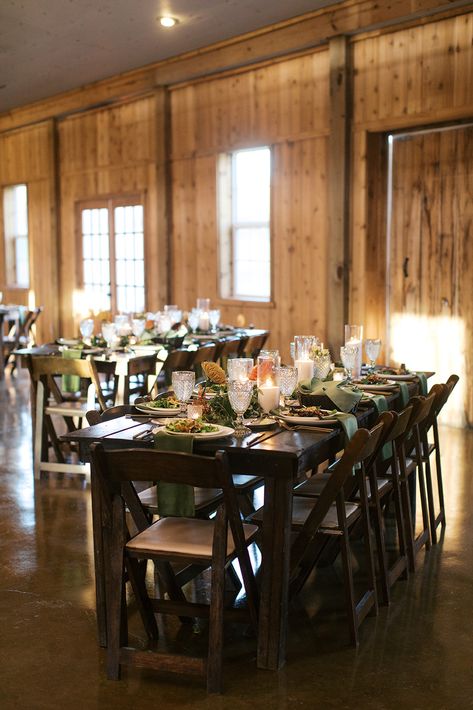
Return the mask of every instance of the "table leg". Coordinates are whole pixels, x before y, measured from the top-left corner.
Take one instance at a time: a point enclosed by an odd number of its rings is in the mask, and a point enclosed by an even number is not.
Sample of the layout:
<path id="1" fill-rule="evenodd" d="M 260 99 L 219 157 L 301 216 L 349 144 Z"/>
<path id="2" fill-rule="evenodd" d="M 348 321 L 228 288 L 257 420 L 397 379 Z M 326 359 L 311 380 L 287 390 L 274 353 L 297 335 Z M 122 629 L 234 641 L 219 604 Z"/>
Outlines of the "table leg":
<path id="1" fill-rule="evenodd" d="M 91 461 L 91 497 L 92 507 L 93 529 L 94 558 L 95 578 L 96 606 L 98 640 L 101 647 L 107 647 L 106 605 L 106 595 L 104 573 L 105 575 L 104 556 L 104 541 L 102 531 L 102 521 L 101 498 L 100 488 L 94 470 L 93 464 Z"/>
<path id="2" fill-rule="evenodd" d="M 290 559 L 290 536 L 292 509 L 292 477 L 285 478 L 265 478 L 265 494 L 263 528 L 260 612 L 259 621 L 257 666 L 263 669 L 276 670 L 282 667 L 285 662 L 287 630 L 289 571 Z"/>

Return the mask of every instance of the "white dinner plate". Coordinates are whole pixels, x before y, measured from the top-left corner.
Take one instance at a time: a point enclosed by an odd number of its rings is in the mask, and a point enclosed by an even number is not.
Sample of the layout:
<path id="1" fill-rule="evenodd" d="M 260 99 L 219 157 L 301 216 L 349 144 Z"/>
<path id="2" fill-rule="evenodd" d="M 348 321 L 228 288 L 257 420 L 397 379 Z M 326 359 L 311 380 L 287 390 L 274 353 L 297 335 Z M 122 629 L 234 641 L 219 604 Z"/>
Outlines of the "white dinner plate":
<path id="1" fill-rule="evenodd" d="M 400 381 L 412 381 L 416 379 L 417 375 L 412 373 L 408 374 L 403 374 L 401 375 L 376 373 L 379 377 L 387 380 Z"/>
<path id="2" fill-rule="evenodd" d="M 244 422 L 245 425 L 252 429 L 257 430 L 262 430 L 271 428 L 276 426 L 277 422 L 273 419 L 266 417 L 262 418 L 260 417 L 255 419 L 246 419 Z"/>
<path id="3" fill-rule="evenodd" d="M 179 407 L 173 408 L 172 409 L 168 408 L 156 407 L 149 406 L 146 402 L 141 402 L 143 403 L 133 405 L 140 411 L 158 416 L 164 416 L 171 417 L 175 416 L 179 413 L 180 409 Z"/>
<path id="4" fill-rule="evenodd" d="M 169 431 L 165 429 L 166 433 L 176 436 L 192 436 L 196 438 L 203 439 L 217 439 L 229 436 L 233 434 L 234 430 L 233 428 L 219 425 L 214 425 L 218 427 L 217 431 L 211 432 L 194 433 L 178 432 Z"/>
<path id="5" fill-rule="evenodd" d="M 332 417 L 328 417 L 323 419 L 319 419 L 318 417 L 308 417 L 292 415 L 282 415 L 282 414 L 278 417 L 289 424 L 297 424 L 318 425 L 323 426 L 329 424 L 337 424 L 338 420 Z"/>

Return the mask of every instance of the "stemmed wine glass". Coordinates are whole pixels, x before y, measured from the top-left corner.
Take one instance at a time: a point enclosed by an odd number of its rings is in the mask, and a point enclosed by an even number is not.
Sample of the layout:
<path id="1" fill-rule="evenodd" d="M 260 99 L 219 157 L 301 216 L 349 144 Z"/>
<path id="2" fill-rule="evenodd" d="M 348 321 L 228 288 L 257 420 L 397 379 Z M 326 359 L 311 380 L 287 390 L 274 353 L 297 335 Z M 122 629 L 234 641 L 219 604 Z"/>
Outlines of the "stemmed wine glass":
<path id="1" fill-rule="evenodd" d="M 209 322 L 212 332 L 215 332 L 219 323 L 220 319 L 220 310 L 216 309 L 214 309 L 209 311 Z"/>
<path id="2" fill-rule="evenodd" d="M 371 372 L 374 372 L 375 370 L 376 361 L 380 353 L 381 347 L 381 339 L 378 338 L 374 339 L 365 339 L 365 348 L 366 354 L 370 362 L 369 366 Z"/>
<path id="3" fill-rule="evenodd" d="M 143 334 L 145 327 L 146 323 L 145 319 L 141 318 L 132 318 L 132 332 L 138 342 Z"/>
<path id="4" fill-rule="evenodd" d="M 86 318 L 81 321 L 79 327 L 81 335 L 84 341 L 86 341 L 90 339 L 93 333 L 94 329 L 94 320 L 91 318 Z"/>
<path id="5" fill-rule="evenodd" d="M 346 345 L 340 348 L 340 354 L 342 362 L 347 372 L 347 379 L 350 383 L 352 379 L 352 373 L 354 366 L 355 368 L 357 353 L 358 355 L 358 346 Z"/>
<path id="6" fill-rule="evenodd" d="M 191 312 L 189 312 L 188 317 L 188 324 L 192 332 L 196 332 L 199 326 L 200 312 L 198 309 L 193 308 Z"/>
<path id="7" fill-rule="evenodd" d="M 180 416 L 185 416 L 187 403 L 192 395 L 195 383 L 195 373 L 192 371 L 174 371 L 172 374 L 172 387 L 180 405 Z"/>
<path id="8" fill-rule="evenodd" d="M 279 375 L 280 391 L 282 398 L 283 407 L 286 407 L 286 399 L 292 395 L 297 385 L 298 375 L 297 368 L 292 366 L 279 367 Z"/>
<path id="9" fill-rule="evenodd" d="M 103 337 L 107 344 L 107 355 L 109 355 L 111 351 L 112 345 L 115 339 L 116 335 L 116 324 L 113 322 L 103 322 L 101 328 L 102 337 Z"/>
<path id="10" fill-rule="evenodd" d="M 243 416 L 250 404 L 253 390 L 253 382 L 249 380 L 241 381 L 237 380 L 233 380 L 228 383 L 228 395 L 231 406 L 237 416 L 235 424 L 235 437 L 241 438 L 252 432 L 249 428 L 244 425 Z"/>

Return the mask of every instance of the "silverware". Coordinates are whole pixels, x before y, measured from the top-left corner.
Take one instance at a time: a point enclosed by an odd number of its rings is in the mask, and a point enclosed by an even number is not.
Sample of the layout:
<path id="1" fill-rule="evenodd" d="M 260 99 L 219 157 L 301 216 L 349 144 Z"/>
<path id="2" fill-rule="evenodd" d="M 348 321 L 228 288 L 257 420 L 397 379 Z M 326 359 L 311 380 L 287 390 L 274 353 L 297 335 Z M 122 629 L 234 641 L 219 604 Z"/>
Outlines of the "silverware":
<path id="1" fill-rule="evenodd" d="M 278 431 L 258 437 L 249 444 L 248 443 L 247 448 L 252 447 L 256 445 L 264 442 L 269 439 L 274 437 L 284 432 L 282 431 L 284 430 L 278 430 Z"/>
<path id="2" fill-rule="evenodd" d="M 153 430 L 151 429 L 147 429 L 145 430 L 140 432 L 134 435 L 133 438 L 135 440 L 143 440 L 149 437 L 153 434 Z"/>

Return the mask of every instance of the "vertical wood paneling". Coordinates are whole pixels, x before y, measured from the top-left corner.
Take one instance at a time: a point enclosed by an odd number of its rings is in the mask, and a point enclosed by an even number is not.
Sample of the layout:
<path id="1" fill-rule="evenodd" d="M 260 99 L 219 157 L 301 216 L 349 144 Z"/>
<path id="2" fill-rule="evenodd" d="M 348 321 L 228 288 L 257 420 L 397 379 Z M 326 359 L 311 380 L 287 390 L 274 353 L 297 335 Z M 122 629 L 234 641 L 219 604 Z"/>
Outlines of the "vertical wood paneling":
<path id="1" fill-rule="evenodd" d="M 61 330 L 66 335 L 74 334 L 77 325 L 74 310 L 74 291 L 77 287 L 76 243 L 77 239 L 76 206 L 79 201 L 113 195 L 142 194 L 145 199 L 145 216 L 146 222 L 145 249 L 147 304 L 150 309 L 156 309 L 167 299 L 167 248 L 165 148 L 164 133 L 164 89 L 154 95 L 110 108 L 83 114 L 62 122 L 59 127 L 61 191 Z"/>
<path id="2" fill-rule="evenodd" d="M 239 314 L 244 314 L 247 323 L 271 328 L 271 344 L 281 349 L 285 358 L 289 357 L 289 343 L 296 332 L 312 332 L 326 339 L 326 278 L 328 225 L 327 194 L 328 152 L 328 71 L 327 52 L 317 52 L 225 78 L 215 79 L 176 89 L 171 93 L 173 226 L 172 237 L 172 300 L 187 308 L 193 307 L 196 297 L 207 296 L 220 304 L 224 320 L 234 322 Z M 271 145 L 273 158 L 272 175 L 272 198 L 273 302 L 269 305 L 218 300 L 218 253 L 216 176 L 218 154 L 251 145 Z"/>
<path id="3" fill-rule="evenodd" d="M 387 277 L 378 267 L 383 263 L 387 239 L 383 191 L 379 185 L 386 185 L 387 175 L 386 163 L 378 158 L 376 145 L 384 146 L 387 132 L 443 122 L 452 122 L 473 117 L 473 12 L 462 16 L 431 22 L 424 25 L 355 40 L 353 44 L 353 166 L 351 178 L 351 242 L 350 307 L 351 319 L 365 323 L 371 334 L 384 335 Z M 392 291 L 403 294 L 405 311 L 417 312 L 426 301 L 425 287 L 438 299 L 438 291 L 448 291 L 444 278 L 445 253 L 450 253 L 448 231 L 443 228 L 452 218 L 445 192 L 439 194 L 433 166 L 423 184 L 423 162 L 418 142 L 410 142 L 406 155 L 398 155 L 398 161 L 409 160 L 410 167 L 405 182 L 397 186 L 398 193 L 403 196 L 396 212 L 398 249 L 410 255 L 409 272 L 418 276 L 407 285 L 403 276 L 402 263 L 390 274 Z M 443 246 L 433 240 L 427 266 L 425 258 L 427 234 L 415 231 L 430 203 L 442 210 L 437 225 L 443 235 Z M 431 167 L 445 159 L 443 152 L 453 150 L 452 159 L 461 160 L 458 151 L 443 138 L 433 139 L 429 146 Z M 422 263 L 424 269 L 422 287 L 419 281 Z"/>
<path id="4" fill-rule="evenodd" d="M 470 387 L 465 384 L 471 382 L 473 362 L 471 355 L 473 324 L 471 285 L 473 278 L 471 243 L 473 236 L 473 128 L 466 127 L 434 132 L 429 132 L 397 138 L 394 142 L 393 161 L 391 271 L 392 290 L 390 303 L 393 334 L 392 350 L 396 359 L 409 357 L 415 368 L 423 360 L 430 369 L 435 370 L 439 379 L 444 381 L 454 369 L 462 378 L 455 396 L 458 400 L 447 421 L 454 424 L 473 423 L 473 401 Z"/>
<path id="5" fill-rule="evenodd" d="M 29 289 L 6 288 L 3 258 L 1 276 L 3 282 L 0 287 L 4 294 L 5 302 L 14 302 L 26 305 L 44 306 L 44 312 L 38 321 L 37 334 L 39 340 L 51 340 L 57 334 L 58 312 L 57 298 L 58 284 L 57 241 L 55 199 L 55 165 L 54 126 L 52 120 L 32 127 L 0 135 L 0 186 L 26 183 L 28 188 L 28 219 L 30 266 L 30 284 Z"/>

